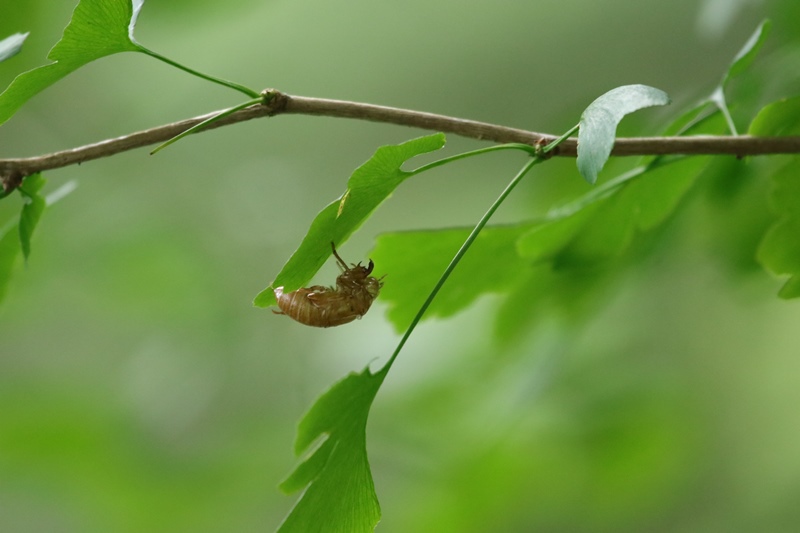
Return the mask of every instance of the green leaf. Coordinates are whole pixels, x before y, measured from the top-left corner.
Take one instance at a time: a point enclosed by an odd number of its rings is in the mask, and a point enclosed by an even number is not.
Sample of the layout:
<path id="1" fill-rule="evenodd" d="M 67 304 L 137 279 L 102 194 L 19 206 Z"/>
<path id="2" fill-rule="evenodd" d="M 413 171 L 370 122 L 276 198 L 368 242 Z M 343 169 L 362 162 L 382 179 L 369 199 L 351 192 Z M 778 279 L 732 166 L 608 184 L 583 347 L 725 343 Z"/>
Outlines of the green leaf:
<path id="1" fill-rule="evenodd" d="M 132 5 L 131 0 L 81 0 L 75 9 L 71 20 L 58 43 L 53 47 L 46 57 L 54 62 L 18 75 L 0 96 L 0 124 L 4 123 L 26 102 L 32 97 L 75 70 L 97 59 L 113 54 L 126 51 L 141 51 L 131 37 L 136 18 L 144 0 L 135 0 Z"/>
<path id="2" fill-rule="evenodd" d="M 727 123 L 729 132 L 733 135 L 738 135 L 738 131 L 729 107 L 727 101 L 725 90 L 729 81 L 743 72 L 751 65 L 767 37 L 771 24 L 769 20 L 764 20 L 759 26 L 754 33 L 737 54 L 722 79 L 720 83 L 712 92 L 708 99 L 708 101 L 714 104 L 723 114 Z"/>
<path id="3" fill-rule="evenodd" d="M 279 533 L 338 533 L 367 533 L 373 531 L 380 518 L 380 508 L 375 492 L 366 450 L 366 425 L 371 405 L 386 374 L 386 368 L 373 375 L 368 368 L 359 374 L 353 373 L 337 383 L 319 398 L 300 422 L 294 451 L 298 456 L 305 452 L 309 454 L 281 485 L 282 489 L 288 492 L 308 487 L 279 528 Z"/>
<path id="4" fill-rule="evenodd" d="M 18 225 L 15 221 L 0 230 L 0 302 L 3 301 L 7 293 L 16 260 L 20 250 L 20 243 L 18 235 Z"/>
<path id="5" fill-rule="evenodd" d="M 786 282 L 778 292 L 778 296 L 783 299 L 791 299 L 795 298 L 800 297 L 800 276 L 795 275 L 788 280 Z"/>
<path id="6" fill-rule="evenodd" d="M 466 308 L 483 294 L 516 291 L 521 279 L 545 265 L 545 270 L 592 267 L 619 256 L 628 249 L 637 233 L 650 231 L 668 219 L 691 188 L 707 163 L 707 158 L 675 159 L 652 169 L 640 168 L 592 190 L 591 194 L 572 203 L 554 210 L 544 220 L 485 228 L 424 317 L 449 317 Z M 466 227 L 440 230 L 391 233 L 379 236 L 371 257 L 388 271 L 387 280 L 381 292 L 380 301 L 388 305 L 387 316 L 398 331 L 404 330 L 469 232 Z M 533 281 L 539 294 L 557 289 L 553 283 L 539 283 L 543 276 L 539 273 Z M 562 287 L 577 282 L 560 278 Z M 585 275 L 582 271 L 575 278 Z"/>
<path id="7" fill-rule="evenodd" d="M 26 262 L 30 254 L 30 240 L 43 211 L 47 204 L 45 198 L 39 194 L 46 181 L 40 174 L 28 176 L 18 190 L 25 201 L 21 212 L 19 224 L 19 232 L 21 247 Z"/>
<path id="8" fill-rule="evenodd" d="M 650 169 L 640 167 L 608 182 L 585 197 L 565 206 L 553 209 L 547 217 L 521 236 L 517 243 L 517 250 L 522 257 L 535 262 L 552 261 L 562 267 L 567 264 L 592 264 L 618 256 L 628 248 L 637 232 L 646 232 L 661 224 L 672 214 L 691 187 L 708 161 L 704 158 L 682 158 L 659 164 Z"/>
<path id="9" fill-rule="evenodd" d="M 800 173 L 800 157 L 796 157 L 773 176 L 773 191 L 771 197 L 773 210 L 780 217 L 763 238 L 757 253 L 757 258 L 768 270 L 777 275 L 789 275 L 789 279 L 779 293 L 781 298 L 792 298 L 800 296 L 800 250 L 800 182 L 797 178 Z"/>
<path id="10" fill-rule="evenodd" d="M 522 256 L 532 261 L 533 264 L 551 261 L 561 253 L 567 244 L 575 239 L 595 214 L 600 203 L 591 203 L 573 212 L 548 218 L 537 224 L 519 238 L 516 244 L 518 253 Z"/>
<path id="11" fill-rule="evenodd" d="M 471 228 L 450 228 L 441 230 L 388 233 L 378 236 L 376 247 L 370 255 L 378 265 L 392 265 L 380 296 L 380 301 L 388 305 L 387 316 L 399 333 L 405 330 L 455 254 L 470 233 Z M 469 251 L 438 294 L 425 315 L 424 319 L 452 316 L 470 305 L 482 294 L 502 292 L 509 289 L 528 268 L 528 262 L 521 259 L 515 249 L 516 240 L 532 226 L 529 222 L 517 225 L 503 226 L 487 226 L 478 236 Z"/>
<path id="12" fill-rule="evenodd" d="M 791 98 L 780 100 L 767 105 L 759 112 L 750 125 L 749 132 L 751 135 L 762 136 L 785 136 L 800 135 L 800 96 L 796 96 Z"/>
<path id="13" fill-rule="evenodd" d="M 267 307 L 276 303 L 273 288 L 283 286 L 285 292 L 293 291 L 307 283 L 331 255 L 331 242 L 339 246 L 366 221 L 375 209 L 406 179 L 414 175 L 416 171 L 405 171 L 400 168 L 408 160 L 418 155 L 441 149 L 445 143 L 445 134 L 437 133 L 400 144 L 380 147 L 370 159 L 356 170 L 349 179 L 347 189 L 343 195 L 323 209 L 315 218 L 302 242 L 270 286 L 255 297 L 254 306 Z"/>
<path id="14" fill-rule="evenodd" d="M 586 108 L 581 117 L 578 139 L 578 148 L 577 165 L 582 176 L 592 185 L 596 182 L 598 173 L 606 163 L 614 144 L 617 125 L 625 115 L 646 107 L 669 104 L 670 100 L 666 93 L 658 89 L 643 85 L 629 85 L 616 88 L 599 97 Z"/>
<path id="15" fill-rule="evenodd" d="M 16 33 L 0 41 L 0 62 L 7 60 L 17 54 L 20 50 L 29 33 Z"/>
<path id="16" fill-rule="evenodd" d="M 767 38 L 771 27 L 771 20 L 765 19 L 751 36 L 739 52 L 738 52 L 719 86 L 724 87 L 730 79 L 742 73 L 751 65 Z"/>
<path id="17" fill-rule="evenodd" d="M 36 174 L 28 177 L 18 190 L 23 198 L 24 204 L 18 220 L 13 220 L 0 230 L 0 302 L 4 301 L 19 251 L 23 250 L 26 260 L 30 252 L 30 239 L 37 223 L 45 207 L 52 205 L 73 191 L 76 187 L 75 182 L 67 182 L 45 198 L 41 197 L 39 193 L 45 181 L 40 175 Z"/>

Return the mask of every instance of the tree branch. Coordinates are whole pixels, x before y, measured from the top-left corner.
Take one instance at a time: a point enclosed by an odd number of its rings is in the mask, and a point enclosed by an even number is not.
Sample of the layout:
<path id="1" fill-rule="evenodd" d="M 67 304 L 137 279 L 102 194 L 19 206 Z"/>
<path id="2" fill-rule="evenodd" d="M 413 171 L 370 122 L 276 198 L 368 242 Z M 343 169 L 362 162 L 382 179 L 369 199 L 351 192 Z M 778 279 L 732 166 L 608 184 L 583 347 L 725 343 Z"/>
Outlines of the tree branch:
<path id="1" fill-rule="evenodd" d="M 518 142 L 532 145 L 554 140 L 556 136 L 481 122 L 410 110 L 355 102 L 287 95 L 275 90 L 268 90 L 263 93 L 269 102 L 244 109 L 209 125 L 207 130 L 253 119 L 284 114 L 297 114 L 359 119 L 401 125 L 454 134 L 465 137 L 501 143 Z M 669 155 L 734 155 L 738 157 L 757 155 L 800 153 L 800 137 L 756 137 L 744 136 L 708 136 L 617 138 L 612 154 L 616 156 Z M 36 157 L 13 159 L 0 159 L 0 176 L 6 189 L 19 182 L 19 178 L 38 172 L 77 164 L 165 141 L 217 114 L 216 112 L 92 144 Z M 561 145 L 556 155 L 575 156 L 577 152 L 577 139 L 571 138 Z"/>

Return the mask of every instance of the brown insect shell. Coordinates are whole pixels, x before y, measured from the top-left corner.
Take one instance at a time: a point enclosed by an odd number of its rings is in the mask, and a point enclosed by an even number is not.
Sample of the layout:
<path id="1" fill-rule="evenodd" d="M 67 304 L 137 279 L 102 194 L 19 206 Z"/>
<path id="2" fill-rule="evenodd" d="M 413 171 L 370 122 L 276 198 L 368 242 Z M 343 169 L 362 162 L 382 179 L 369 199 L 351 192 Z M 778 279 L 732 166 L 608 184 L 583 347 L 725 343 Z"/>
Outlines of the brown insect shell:
<path id="1" fill-rule="evenodd" d="M 370 275 L 375 264 L 370 260 L 369 264 L 366 268 L 359 263 L 348 268 L 343 262 L 339 266 L 344 271 L 336 278 L 336 287 L 312 286 L 284 294 L 282 286 L 275 289 L 276 299 L 282 313 L 303 324 L 316 327 L 332 327 L 348 323 L 364 315 L 378 295 L 383 284 L 381 280 Z"/>

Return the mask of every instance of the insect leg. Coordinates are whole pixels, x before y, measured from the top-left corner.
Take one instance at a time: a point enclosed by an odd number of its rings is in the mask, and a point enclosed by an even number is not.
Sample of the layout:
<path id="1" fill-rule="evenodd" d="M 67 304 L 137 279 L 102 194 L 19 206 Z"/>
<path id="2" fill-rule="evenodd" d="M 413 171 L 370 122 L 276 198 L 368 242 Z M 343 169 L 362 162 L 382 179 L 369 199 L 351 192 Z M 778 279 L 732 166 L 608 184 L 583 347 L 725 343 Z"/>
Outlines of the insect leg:
<path id="1" fill-rule="evenodd" d="M 344 271 L 348 271 L 349 269 L 346 263 L 338 254 L 337 252 L 333 241 L 331 241 L 331 245 L 333 254 L 335 257 L 337 261 L 337 263 Z"/>

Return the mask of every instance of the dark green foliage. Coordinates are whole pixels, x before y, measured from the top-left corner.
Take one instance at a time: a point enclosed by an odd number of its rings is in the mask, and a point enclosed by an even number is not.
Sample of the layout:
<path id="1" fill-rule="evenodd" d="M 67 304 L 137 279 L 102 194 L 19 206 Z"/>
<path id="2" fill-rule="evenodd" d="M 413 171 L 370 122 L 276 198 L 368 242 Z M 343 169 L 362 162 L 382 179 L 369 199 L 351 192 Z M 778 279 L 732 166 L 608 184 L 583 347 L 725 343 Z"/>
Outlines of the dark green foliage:
<path id="1" fill-rule="evenodd" d="M 46 200 L 40 193 L 46 181 L 40 175 L 36 174 L 28 178 L 23 185 L 17 189 L 24 203 L 18 219 L 10 221 L 0 231 L 0 302 L 2 302 L 6 294 L 17 258 L 21 251 L 26 262 L 31 252 L 31 239 L 41 216 L 47 204 Z"/>
<path id="2" fill-rule="evenodd" d="M 23 257 L 27 261 L 31 251 L 30 243 L 33 232 L 46 206 L 46 200 L 40 193 L 46 181 L 38 174 L 26 179 L 23 185 L 18 189 L 24 200 L 24 205 L 21 212 L 19 224 L 19 235 Z"/>
<path id="3" fill-rule="evenodd" d="M 758 259 L 772 272 L 778 275 L 790 275 L 788 279 L 778 294 L 783 298 L 795 298 L 800 296 L 800 201 L 800 178 L 800 159 L 796 157 L 773 176 L 773 190 L 771 196 L 771 203 L 775 213 L 779 216 L 778 220 L 770 229 L 765 236 L 758 251 Z"/>

